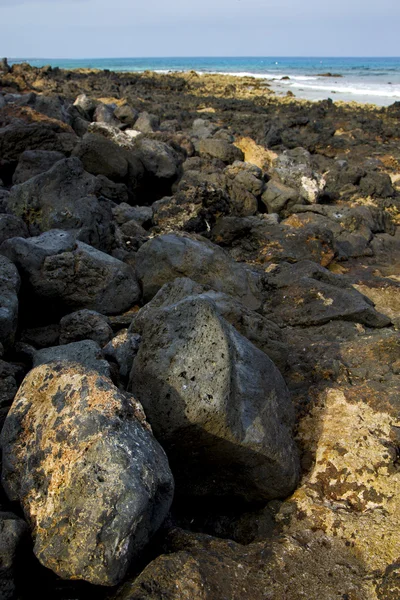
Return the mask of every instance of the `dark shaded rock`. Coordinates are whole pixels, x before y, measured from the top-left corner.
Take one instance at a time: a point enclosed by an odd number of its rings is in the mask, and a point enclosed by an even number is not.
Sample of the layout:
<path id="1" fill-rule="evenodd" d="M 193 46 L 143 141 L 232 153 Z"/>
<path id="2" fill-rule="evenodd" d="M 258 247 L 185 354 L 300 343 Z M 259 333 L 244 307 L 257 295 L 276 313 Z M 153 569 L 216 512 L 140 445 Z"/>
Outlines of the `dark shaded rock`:
<path id="1" fill-rule="evenodd" d="M 282 261 L 295 262 L 306 259 L 312 260 L 325 266 L 329 265 L 335 256 L 334 242 L 332 233 L 328 228 L 312 225 L 299 227 L 272 222 L 269 215 L 263 215 L 259 217 L 240 218 L 236 217 L 222 217 L 211 232 L 213 241 L 228 249 L 229 253 L 235 260 L 262 265 L 272 262 L 277 263 Z"/>
<path id="2" fill-rule="evenodd" d="M 140 248 L 136 256 L 136 265 L 137 275 L 142 284 L 145 303 L 149 301 L 164 284 L 182 276 L 189 277 L 198 282 L 209 286 L 216 291 L 220 291 L 235 297 L 251 309 L 260 307 L 260 301 L 258 295 L 258 275 L 254 273 L 243 265 L 236 263 L 220 248 L 208 242 L 177 235 L 167 234 L 150 240 Z"/>
<path id="3" fill-rule="evenodd" d="M 49 325 L 25 329 L 21 333 L 21 342 L 32 345 L 35 348 L 48 348 L 52 346 L 56 346 L 59 344 L 60 328 L 58 324 Z"/>
<path id="4" fill-rule="evenodd" d="M 390 175 L 376 171 L 370 171 L 366 176 L 361 179 L 359 187 L 361 194 L 378 198 L 386 198 L 394 196 L 394 190 L 392 185 Z"/>
<path id="5" fill-rule="evenodd" d="M 88 117 L 91 118 L 96 108 L 97 103 L 91 98 L 90 98 L 85 94 L 80 94 L 74 102 L 74 106 L 75 106 L 82 110 L 85 115 L 86 113 Z"/>
<path id="6" fill-rule="evenodd" d="M 10 406 L 18 390 L 18 384 L 21 379 L 21 372 L 22 370 L 20 366 L 0 360 L 0 409 Z"/>
<path id="7" fill-rule="evenodd" d="M 138 117 L 134 124 L 136 130 L 146 134 L 152 133 L 156 131 L 159 127 L 160 122 L 159 119 L 156 115 L 150 114 L 146 112 L 141 112 Z"/>
<path id="8" fill-rule="evenodd" d="M 140 161 L 143 166 L 145 171 L 143 180 L 140 184 L 144 201 L 147 197 L 150 203 L 155 199 L 154 196 L 159 197 L 168 193 L 172 184 L 177 178 L 181 161 L 177 153 L 166 143 L 156 140 L 149 139 L 141 137 L 135 141 L 133 152 L 134 157 Z"/>
<path id="9" fill-rule="evenodd" d="M 138 557 L 151 536 L 161 525 L 170 507 L 173 491 L 173 481 L 164 452 L 149 431 L 143 419 L 141 407 L 131 398 L 120 393 L 107 378 L 76 364 L 55 362 L 33 369 L 25 379 L 4 426 L 1 437 L 3 453 L 3 484 L 10 499 L 20 502 L 33 533 L 35 553 L 41 563 L 64 579 L 83 579 L 97 585 L 114 585 L 120 582 L 132 560 Z"/>
<path id="10" fill-rule="evenodd" d="M 11 513 L 5 512 L 0 512 L 0 597 L 4 600 L 12 600 L 16 597 L 18 589 L 18 583 L 17 579 L 18 575 L 17 569 L 20 565 L 24 552 L 24 545 L 29 539 L 28 526 L 22 519 Z"/>
<path id="11" fill-rule="evenodd" d="M 114 218 L 118 225 L 122 225 L 130 220 L 134 220 L 143 226 L 146 223 L 151 222 L 153 215 L 153 208 L 146 206 L 131 206 L 125 202 L 117 206 L 112 209 L 113 214 Z"/>
<path id="12" fill-rule="evenodd" d="M 231 495 L 251 501 L 261 501 L 288 495 L 297 483 L 299 471 L 297 451 L 290 434 L 294 416 L 287 389 L 279 372 L 267 356 L 245 339 L 219 315 L 212 301 L 204 298 L 189 298 L 154 312 L 155 319 L 144 329 L 141 344 L 131 372 L 130 389 L 142 403 L 157 438 L 163 443 L 171 462 L 179 493 L 183 495 L 218 496 Z"/>
<path id="13" fill-rule="evenodd" d="M 33 367 L 36 367 L 58 361 L 81 364 L 84 368 L 95 371 L 106 377 L 110 377 L 110 367 L 107 361 L 103 359 L 101 349 L 98 343 L 92 340 L 83 340 L 38 350 L 34 353 L 33 360 Z"/>
<path id="14" fill-rule="evenodd" d="M 157 309 L 167 307 L 175 304 L 186 298 L 207 299 L 213 302 L 218 313 L 232 325 L 245 337 L 268 356 L 282 371 L 286 365 L 288 350 L 280 328 L 274 322 L 251 310 L 228 294 L 217 292 L 188 278 L 177 278 L 172 282 L 164 285 L 149 303 L 144 306 L 133 318 L 129 330 L 143 334 L 149 324 L 154 321 Z"/>
<path id="15" fill-rule="evenodd" d="M 65 316 L 60 320 L 60 344 L 68 344 L 72 342 L 77 342 L 81 340 L 92 340 L 97 343 L 101 347 L 105 346 L 113 337 L 113 332 L 110 326 L 108 318 L 101 314 L 91 310 L 84 309 Z"/>
<path id="16" fill-rule="evenodd" d="M 346 282 L 345 278 L 339 275 L 334 275 L 322 267 L 310 261 L 304 261 L 294 265 L 282 264 L 266 276 L 267 286 L 275 291 L 267 295 L 263 309 L 263 313 L 269 318 L 275 320 L 279 324 L 295 326 L 311 326 L 320 325 L 335 320 L 351 321 L 373 327 L 384 327 L 390 325 L 390 319 L 374 310 L 374 304 L 365 296 L 361 294 Z"/>
<path id="17" fill-rule="evenodd" d="M 119 122 L 114 116 L 114 107 L 100 103 L 98 103 L 94 112 L 93 119 L 95 122 L 109 124 L 109 125 L 118 126 Z"/>
<path id="18" fill-rule="evenodd" d="M 215 139 L 202 139 L 199 144 L 199 151 L 200 155 L 209 156 L 220 160 L 226 164 L 230 164 L 236 161 L 244 161 L 244 154 L 240 149 L 227 141 Z"/>
<path id="19" fill-rule="evenodd" d="M 128 104 L 124 104 L 124 105 L 117 107 L 114 112 L 115 117 L 122 123 L 129 126 L 133 126 L 135 123 L 139 115 L 138 111 Z"/>
<path id="20" fill-rule="evenodd" d="M 28 230 L 25 224 L 22 219 L 13 215 L 9 214 L 0 214 L 0 245 L 7 239 L 14 237 L 28 237 Z"/>
<path id="21" fill-rule="evenodd" d="M 0 73 L 5 74 L 9 73 L 11 70 L 11 69 L 8 63 L 7 58 L 3 58 L 1 59 L 0 60 Z"/>
<path id="22" fill-rule="evenodd" d="M 53 306 L 58 306 L 61 313 L 86 308 L 106 314 L 118 314 L 136 303 L 141 295 L 133 269 L 120 261 L 81 242 L 77 242 L 71 233 L 55 230 L 30 239 L 14 238 L 3 243 L 0 251 L 12 260 L 18 266 L 26 282 L 30 284 L 33 292 L 40 298 L 50 300 Z"/>
<path id="23" fill-rule="evenodd" d="M 301 204 L 299 193 L 295 190 L 286 186 L 278 181 L 271 180 L 267 184 L 266 188 L 261 198 L 269 213 L 280 213 L 286 209 L 290 209 L 295 204 Z"/>
<path id="24" fill-rule="evenodd" d="M 22 184 L 12 188 L 8 201 L 8 209 L 14 214 L 22 218 L 26 224 L 32 236 L 54 229 L 75 230 L 78 234 L 80 239 L 98 248 L 108 250 L 112 244 L 113 238 L 112 215 L 109 203 L 98 199 L 95 194 L 99 184 L 94 176 L 84 171 L 82 164 L 78 158 L 70 158 L 58 162 L 47 172 L 39 175 Z"/>
<path id="25" fill-rule="evenodd" d="M 97 176 L 97 181 L 95 191 L 96 196 L 100 197 L 102 196 L 116 204 L 128 202 L 129 196 L 128 190 L 127 186 L 123 183 L 117 183 L 113 181 L 102 175 Z"/>
<path id="26" fill-rule="evenodd" d="M 18 294 L 20 286 L 20 277 L 16 268 L 13 263 L 4 256 L 0 256 L 0 342 L 6 347 L 10 345 L 14 342 L 18 319 Z"/>
<path id="27" fill-rule="evenodd" d="M 41 150 L 27 150 L 21 154 L 18 164 L 13 176 L 13 184 L 21 184 L 33 177 L 49 170 L 56 163 L 61 160 L 65 159 L 65 155 L 60 152 Z"/>
<path id="28" fill-rule="evenodd" d="M 127 329 L 123 329 L 103 348 L 103 353 L 106 359 L 117 364 L 118 366 L 120 377 L 126 383 L 132 368 L 133 361 L 139 349 L 141 337 L 137 334 L 129 332 Z"/>
<path id="29" fill-rule="evenodd" d="M 126 158 L 124 150 L 110 140 L 101 135 L 87 133 L 75 148 L 73 154 L 80 159 L 86 171 L 95 175 L 103 175 L 112 180 L 121 181 L 128 175 L 128 162 Z"/>

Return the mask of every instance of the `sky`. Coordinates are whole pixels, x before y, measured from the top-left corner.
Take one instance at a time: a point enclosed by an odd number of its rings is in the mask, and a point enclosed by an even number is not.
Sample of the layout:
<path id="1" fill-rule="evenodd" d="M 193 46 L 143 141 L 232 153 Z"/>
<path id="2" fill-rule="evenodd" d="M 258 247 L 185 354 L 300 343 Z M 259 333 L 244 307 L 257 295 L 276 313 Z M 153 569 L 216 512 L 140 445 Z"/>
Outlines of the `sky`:
<path id="1" fill-rule="evenodd" d="M 27 58 L 91 58 L 185 56 L 400 56 L 400 0 L 145 0 L 0 0 L 0 56 Z"/>

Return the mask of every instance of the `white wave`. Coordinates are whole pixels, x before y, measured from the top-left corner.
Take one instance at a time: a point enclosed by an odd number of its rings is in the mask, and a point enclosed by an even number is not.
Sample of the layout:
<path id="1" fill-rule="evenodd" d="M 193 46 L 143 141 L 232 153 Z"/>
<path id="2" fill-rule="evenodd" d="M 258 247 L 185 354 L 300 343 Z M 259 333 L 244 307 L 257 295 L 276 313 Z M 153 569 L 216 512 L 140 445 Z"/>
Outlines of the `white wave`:
<path id="1" fill-rule="evenodd" d="M 301 89 L 307 90 L 324 91 L 356 95 L 395 98 L 400 97 L 400 86 L 383 86 L 369 87 L 357 86 L 353 84 L 345 85 L 336 85 L 335 82 L 331 82 L 330 85 L 314 84 L 303 84 Z M 300 87 L 293 82 L 290 87 Z"/>

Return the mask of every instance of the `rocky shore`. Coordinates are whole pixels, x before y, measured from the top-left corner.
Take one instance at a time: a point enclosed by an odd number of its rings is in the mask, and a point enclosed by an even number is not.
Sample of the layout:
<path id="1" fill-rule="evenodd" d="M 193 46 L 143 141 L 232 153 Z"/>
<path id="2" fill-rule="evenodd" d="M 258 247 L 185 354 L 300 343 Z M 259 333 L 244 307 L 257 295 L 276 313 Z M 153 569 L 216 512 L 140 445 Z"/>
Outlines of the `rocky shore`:
<path id="1" fill-rule="evenodd" d="M 217 75 L 69 71 L 8 64 L 5 59 L 0 64 L 0 437 L 2 459 L 0 499 L 0 599 L 106 600 L 398 600 L 400 592 L 400 351 L 400 104 L 384 107 L 278 98 L 261 80 Z"/>

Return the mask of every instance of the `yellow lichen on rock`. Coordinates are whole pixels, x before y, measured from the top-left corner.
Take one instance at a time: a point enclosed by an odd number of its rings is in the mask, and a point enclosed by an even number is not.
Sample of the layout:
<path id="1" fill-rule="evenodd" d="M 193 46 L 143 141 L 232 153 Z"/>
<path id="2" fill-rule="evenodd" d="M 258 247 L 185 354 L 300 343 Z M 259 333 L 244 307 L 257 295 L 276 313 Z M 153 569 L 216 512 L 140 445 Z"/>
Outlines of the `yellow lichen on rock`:
<path id="1" fill-rule="evenodd" d="M 328 536 L 342 539 L 370 570 L 384 571 L 387 566 L 398 559 L 400 540 L 400 471 L 395 467 L 396 453 L 391 441 L 391 428 L 399 424 L 387 413 L 375 411 L 365 403 L 349 403 L 343 391 L 331 389 L 325 392 L 325 401 L 300 423 L 299 437 L 304 445 L 315 452 L 315 465 L 288 503 L 295 506 L 288 530 L 291 534 L 306 529 L 322 530 Z"/>

